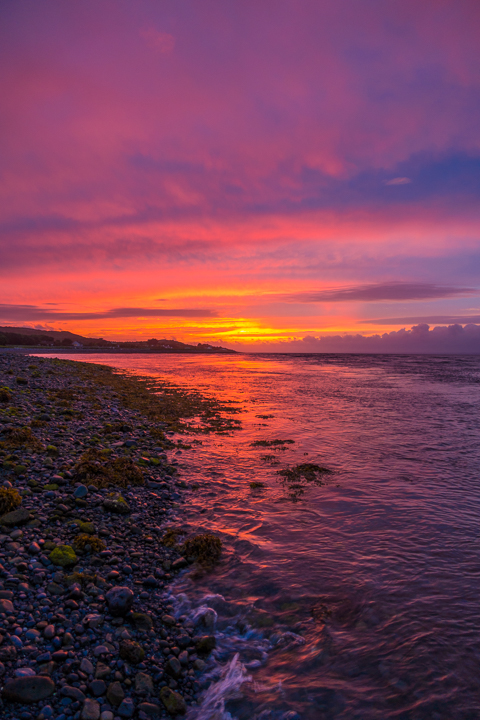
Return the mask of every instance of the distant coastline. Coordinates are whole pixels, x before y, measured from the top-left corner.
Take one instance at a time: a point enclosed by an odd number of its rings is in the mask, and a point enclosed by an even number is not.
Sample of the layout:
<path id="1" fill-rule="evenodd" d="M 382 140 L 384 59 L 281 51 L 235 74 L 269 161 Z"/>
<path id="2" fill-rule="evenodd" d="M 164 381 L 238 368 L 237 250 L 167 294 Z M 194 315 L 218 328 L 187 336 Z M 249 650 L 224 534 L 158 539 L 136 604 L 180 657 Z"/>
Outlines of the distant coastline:
<path id="1" fill-rule="evenodd" d="M 171 339 L 161 339 L 153 338 L 143 341 L 109 341 L 102 338 L 89 338 L 66 331 L 46 331 L 24 327 L 7 327 L 0 327 L 0 349 L 7 349 L 26 352 L 36 351 L 49 352 L 81 353 L 104 352 L 124 353 L 185 354 L 236 354 L 236 351 L 219 346 L 215 346 L 205 343 L 200 343 L 192 345 Z"/>

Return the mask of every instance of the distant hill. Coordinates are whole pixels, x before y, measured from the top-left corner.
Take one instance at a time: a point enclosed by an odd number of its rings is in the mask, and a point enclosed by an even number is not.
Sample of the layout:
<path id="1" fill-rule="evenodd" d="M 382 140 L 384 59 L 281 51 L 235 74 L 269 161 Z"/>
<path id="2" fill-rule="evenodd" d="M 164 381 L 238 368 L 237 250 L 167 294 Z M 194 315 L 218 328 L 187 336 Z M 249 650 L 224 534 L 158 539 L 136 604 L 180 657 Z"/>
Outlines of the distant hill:
<path id="1" fill-rule="evenodd" d="M 45 331 L 24 327 L 0 327 L 0 346 L 54 347 L 59 348 L 74 348 L 75 350 L 100 348 L 105 349 L 162 353 L 223 353 L 232 354 L 236 352 L 220 346 L 214 346 L 207 344 L 190 345 L 174 340 L 152 338 L 146 341 L 118 342 L 107 341 L 102 338 L 88 338 L 66 331 Z"/>

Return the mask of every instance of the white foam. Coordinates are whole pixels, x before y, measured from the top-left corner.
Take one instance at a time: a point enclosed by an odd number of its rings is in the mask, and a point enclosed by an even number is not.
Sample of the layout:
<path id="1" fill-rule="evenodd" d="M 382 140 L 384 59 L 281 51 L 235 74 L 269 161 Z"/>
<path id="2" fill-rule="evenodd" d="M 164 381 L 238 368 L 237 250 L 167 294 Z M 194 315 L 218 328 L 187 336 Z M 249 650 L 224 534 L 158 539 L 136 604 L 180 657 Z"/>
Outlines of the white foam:
<path id="1" fill-rule="evenodd" d="M 230 713 L 225 710 L 225 703 L 228 699 L 232 699 L 238 697 L 239 691 L 243 683 L 250 682 L 252 678 L 248 675 L 245 667 L 239 660 L 239 656 L 237 653 L 233 658 L 222 670 L 220 679 L 212 684 L 205 693 L 202 700 L 199 708 L 191 708 L 187 716 L 187 720 L 235 720 Z"/>

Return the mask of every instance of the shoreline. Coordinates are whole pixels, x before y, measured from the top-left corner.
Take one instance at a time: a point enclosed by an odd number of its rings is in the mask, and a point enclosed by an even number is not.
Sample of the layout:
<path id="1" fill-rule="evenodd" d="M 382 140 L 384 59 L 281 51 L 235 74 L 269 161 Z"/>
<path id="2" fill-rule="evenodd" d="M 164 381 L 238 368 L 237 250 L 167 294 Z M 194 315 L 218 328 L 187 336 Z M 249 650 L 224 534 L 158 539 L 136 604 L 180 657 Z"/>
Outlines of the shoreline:
<path id="1" fill-rule="evenodd" d="M 0 354 L 0 389 L 0 417 L 0 487 L 3 505 L 0 520 L 0 675 L 2 716 L 9 719 L 96 720 L 167 718 L 184 712 L 199 700 L 204 663 L 215 644 L 214 636 L 202 635 L 186 617 L 176 619 L 165 595 L 177 572 L 196 559 L 182 556 L 182 549 L 162 540 L 165 526 L 177 516 L 187 484 L 179 478 L 174 460 L 166 454 L 183 446 L 170 438 L 178 432 L 196 433 L 194 443 L 206 432 L 226 432 L 240 425 L 234 418 L 220 416 L 221 411 L 236 412 L 209 399 L 145 379 L 133 379 L 104 366 L 7 352 Z"/>

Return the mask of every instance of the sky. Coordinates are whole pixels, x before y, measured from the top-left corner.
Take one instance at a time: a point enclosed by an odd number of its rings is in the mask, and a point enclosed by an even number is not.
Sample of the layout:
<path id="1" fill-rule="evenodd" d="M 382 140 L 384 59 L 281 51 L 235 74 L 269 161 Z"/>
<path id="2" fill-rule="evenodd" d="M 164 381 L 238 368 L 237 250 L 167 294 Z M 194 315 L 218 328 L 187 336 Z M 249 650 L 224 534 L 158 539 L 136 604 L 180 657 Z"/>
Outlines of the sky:
<path id="1" fill-rule="evenodd" d="M 184 342 L 207 342 L 237 349 L 271 351 L 429 351 L 480 348 L 480 2 L 474 0 L 90 0 L 2 0 L 0 14 L 0 324 L 65 330 L 105 339 L 175 338 Z"/>

